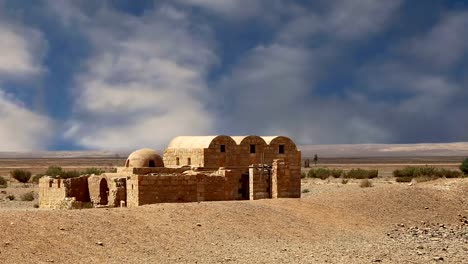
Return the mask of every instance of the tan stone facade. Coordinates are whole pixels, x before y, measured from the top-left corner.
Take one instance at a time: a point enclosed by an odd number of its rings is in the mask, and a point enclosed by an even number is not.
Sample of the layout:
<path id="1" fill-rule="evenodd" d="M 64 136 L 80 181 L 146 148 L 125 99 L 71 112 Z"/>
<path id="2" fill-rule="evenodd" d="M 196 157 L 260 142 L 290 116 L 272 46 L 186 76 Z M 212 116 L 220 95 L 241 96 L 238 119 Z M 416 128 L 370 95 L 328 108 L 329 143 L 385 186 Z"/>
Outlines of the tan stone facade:
<path id="1" fill-rule="evenodd" d="M 269 137 L 247 136 L 241 137 L 213 136 L 211 137 L 179 137 L 174 139 L 161 157 L 153 150 L 145 149 L 136 151 L 129 156 L 124 167 L 119 167 L 116 173 L 106 173 L 102 175 L 94 175 L 64 180 L 45 177 L 40 180 L 40 208 L 73 208 L 106 206 L 111 207 L 125 206 L 132 207 L 153 203 L 240 200 L 251 200 L 273 198 L 300 198 L 300 152 L 293 141 L 286 137 Z"/>

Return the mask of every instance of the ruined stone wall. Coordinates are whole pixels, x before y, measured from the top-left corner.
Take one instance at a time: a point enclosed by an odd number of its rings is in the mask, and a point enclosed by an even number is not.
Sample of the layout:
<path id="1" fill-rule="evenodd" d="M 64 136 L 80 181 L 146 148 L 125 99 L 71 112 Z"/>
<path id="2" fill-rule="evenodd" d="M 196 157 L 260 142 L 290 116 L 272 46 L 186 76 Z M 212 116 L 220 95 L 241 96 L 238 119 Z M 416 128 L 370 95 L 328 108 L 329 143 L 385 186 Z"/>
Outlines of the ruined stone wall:
<path id="1" fill-rule="evenodd" d="M 126 181 L 127 175 L 118 173 L 107 173 L 100 175 L 96 175 L 90 176 L 88 180 L 88 184 L 89 194 L 91 202 L 95 205 L 106 205 L 110 207 L 120 207 L 121 201 L 126 201 Z M 107 199 L 107 204 L 101 204 L 101 188 L 100 183 L 104 179 L 107 185 L 108 190 Z"/>
<path id="2" fill-rule="evenodd" d="M 163 160 L 166 167 L 188 166 L 188 165 L 196 167 L 205 167 L 204 158 L 204 148 L 198 149 L 166 149 L 164 152 Z M 177 163 L 177 159 L 180 161 Z M 189 162 L 189 158 L 190 160 L 190 165 Z"/>
<path id="3" fill-rule="evenodd" d="M 193 202 L 197 201 L 197 177 L 184 175 L 173 176 L 173 175 L 168 176 L 164 175 L 152 176 L 132 175 L 127 180 L 127 190 L 130 190 L 127 196 L 127 203 L 129 207 L 147 204 L 179 202 Z"/>
<path id="4" fill-rule="evenodd" d="M 300 198 L 300 184 L 301 180 L 300 177 L 300 173 L 298 174 L 293 170 L 290 169 L 290 165 L 282 160 L 274 160 L 272 167 L 272 182 L 273 186 L 272 195 L 273 198 Z"/>
<path id="5" fill-rule="evenodd" d="M 127 177 L 126 182 L 127 206 L 132 207 L 147 204 L 161 203 L 182 202 L 211 201 L 235 200 L 239 198 L 238 192 L 239 188 L 240 171 L 220 170 L 215 173 L 208 174 L 196 172 L 166 175 L 132 175 Z"/>
<path id="6" fill-rule="evenodd" d="M 271 198 L 271 191 L 272 187 L 271 182 L 271 171 L 263 168 L 251 167 L 249 170 L 249 181 L 250 189 L 249 187 L 250 195 L 250 200 L 264 199 Z"/>
<path id="7" fill-rule="evenodd" d="M 87 176 L 69 179 L 55 179 L 46 176 L 41 178 L 39 181 L 39 208 L 80 208 L 89 206 L 90 199 L 87 184 Z"/>

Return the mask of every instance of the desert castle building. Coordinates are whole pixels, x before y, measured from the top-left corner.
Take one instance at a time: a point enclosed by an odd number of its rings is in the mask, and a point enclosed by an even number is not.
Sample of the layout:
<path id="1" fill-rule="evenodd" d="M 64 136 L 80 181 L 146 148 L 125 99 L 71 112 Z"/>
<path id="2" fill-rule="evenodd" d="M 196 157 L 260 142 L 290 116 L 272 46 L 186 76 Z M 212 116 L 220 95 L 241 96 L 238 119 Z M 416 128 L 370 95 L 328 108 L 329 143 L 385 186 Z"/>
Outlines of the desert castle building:
<path id="1" fill-rule="evenodd" d="M 123 167 L 118 167 L 116 173 L 105 173 L 101 175 L 90 175 L 69 179 L 56 179 L 49 177 L 41 178 L 39 184 L 39 206 L 43 208 L 72 208 L 106 206 L 112 207 L 123 206 L 133 207 L 146 204 L 173 202 L 184 202 L 263 199 L 270 198 L 300 198 L 300 173 L 301 153 L 294 142 L 287 137 L 281 136 L 266 137 L 254 136 L 222 136 L 212 136 L 176 137 L 170 143 L 162 156 L 153 149 L 140 149 L 130 154 Z"/>

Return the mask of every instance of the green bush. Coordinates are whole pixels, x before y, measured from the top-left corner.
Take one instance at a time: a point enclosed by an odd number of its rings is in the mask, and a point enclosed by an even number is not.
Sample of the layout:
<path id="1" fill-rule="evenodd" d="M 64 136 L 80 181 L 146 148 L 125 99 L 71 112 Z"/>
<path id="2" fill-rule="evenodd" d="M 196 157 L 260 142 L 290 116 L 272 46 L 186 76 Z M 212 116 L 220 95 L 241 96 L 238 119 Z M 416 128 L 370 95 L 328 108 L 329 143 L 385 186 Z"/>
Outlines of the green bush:
<path id="1" fill-rule="evenodd" d="M 334 169 L 322 168 L 315 168 L 317 169 L 312 169 L 308 171 L 307 177 L 310 178 L 319 178 L 323 180 L 328 178 L 331 177 L 338 178 L 342 176 L 343 174 L 343 170 Z"/>
<path id="2" fill-rule="evenodd" d="M 62 174 L 58 176 L 58 177 L 63 179 L 74 178 L 78 177 L 82 175 L 83 175 L 83 173 L 79 171 L 74 170 L 72 171 L 66 171 L 62 172 Z"/>
<path id="3" fill-rule="evenodd" d="M 462 163 L 459 168 L 460 168 L 460 170 L 465 174 L 463 175 L 468 175 L 468 158 L 465 158 L 463 162 Z"/>
<path id="4" fill-rule="evenodd" d="M 425 179 L 417 180 L 419 182 L 445 177 L 448 178 L 457 178 L 462 177 L 462 173 L 460 171 L 444 169 L 445 168 L 423 167 L 415 167 L 409 166 L 402 169 L 396 170 L 392 173 L 396 178 L 396 182 L 410 182 L 413 178 L 417 179 L 421 177 Z"/>
<path id="5" fill-rule="evenodd" d="M 28 192 L 21 195 L 20 197 L 22 201 L 33 201 L 35 199 L 34 194 L 34 192 L 30 191 L 32 192 Z"/>
<path id="6" fill-rule="evenodd" d="M 308 177 L 307 176 L 307 175 L 305 172 L 301 172 L 301 179 Z"/>
<path id="7" fill-rule="evenodd" d="M 97 168 L 91 167 L 93 168 L 87 168 L 84 172 L 83 174 L 87 174 L 92 175 L 90 174 L 100 175 L 105 172 L 104 170 Z"/>
<path id="8" fill-rule="evenodd" d="M 10 172 L 10 173 L 13 178 L 22 183 L 27 183 L 31 177 L 31 172 L 29 171 L 24 170 L 20 169 L 16 169 Z"/>
<path id="9" fill-rule="evenodd" d="M 33 183 L 38 184 L 40 179 L 41 178 L 46 175 L 43 174 L 37 174 L 33 176 L 31 180 Z"/>
<path id="10" fill-rule="evenodd" d="M 309 193 L 311 191 L 309 189 L 305 189 L 301 192 L 304 193 Z"/>
<path id="11" fill-rule="evenodd" d="M 69 171 L 65 171 L 59 166 L 51 166 L 46 170 L 45 174 L 54 178 L 60 178 L 65 179 L 78 177 L 84 174 L 86 174 L 85 172 L 75 171 L 77 170 Z"/>
<path id="12" fill-rule="evenodd" d="M 359 169 L 352 169 L 344 175 L 344 178 L 363 179 L 372 179 L 377 177 L 378 175 L 378 170 L 367 170 L 361 169 L 357 168 Z"/>
<path id="13" fill-rule="evenodd" d="M 0 177 L 0 186 L 4 187 L 3 186 L 5 187 L 3 188 L 6 188 L 8 184 L 6 180 L 7 179 L 4 179 L 1 175 Z"/>
<path id="14" fill-rule="evenodd" d="M 335 178 L 340 178 L 343 174 L 343 170 L 336 169 L 332 169 L 331 171 L 330 169 L 330 174 Z"/>
<path id="15" fill-rule="evenodd" d="M 45 175 L 47 175 L 53 177 L 57 177 L 61 175 L 64 171 L 63 170 L 60 166 L 49 166 L 45 173 Z"/>

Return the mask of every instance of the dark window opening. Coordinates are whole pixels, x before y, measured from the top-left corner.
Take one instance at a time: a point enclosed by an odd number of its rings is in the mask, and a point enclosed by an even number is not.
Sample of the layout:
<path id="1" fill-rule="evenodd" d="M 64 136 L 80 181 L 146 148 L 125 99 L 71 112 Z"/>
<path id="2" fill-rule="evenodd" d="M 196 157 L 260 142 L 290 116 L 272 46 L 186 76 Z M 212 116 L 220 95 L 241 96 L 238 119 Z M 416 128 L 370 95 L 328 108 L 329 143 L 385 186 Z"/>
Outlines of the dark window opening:
<path id="1" fill-rule="evenodd" d="M 251 154 L 256 153 L 256 145 L 255 144 L 251 144 L 250 147 L 250 153 L 253 153 Z"/>
<path id="2" fill-rule="evenodd" d="M 155 162 L 154 160 L 149 160 L 149 167 L 156 167 Z"/>
<path id="3" fill-rule="evenodd" d="M 180 164 L 180 160 L 177 156 L 176 161 L 176 165 L 179 166 Z"/>
<path id="4" fill-rule="evenodd" d="M 226 146 L 224 145 L 220 145 L 220 152 L 222 152 L 222 153 L 226 152 Z"/>
<path id="5" fill-rule="evenodd" d="M 188 158 L 187 161 L 187 165 L 191 165 L 191 158 Z"/>
<path id="6" fill-rule="evenodd" d="M 279 145 L 279 154 L 284 154 L 285 152 L 285 146 L 283 145 Z"/>

